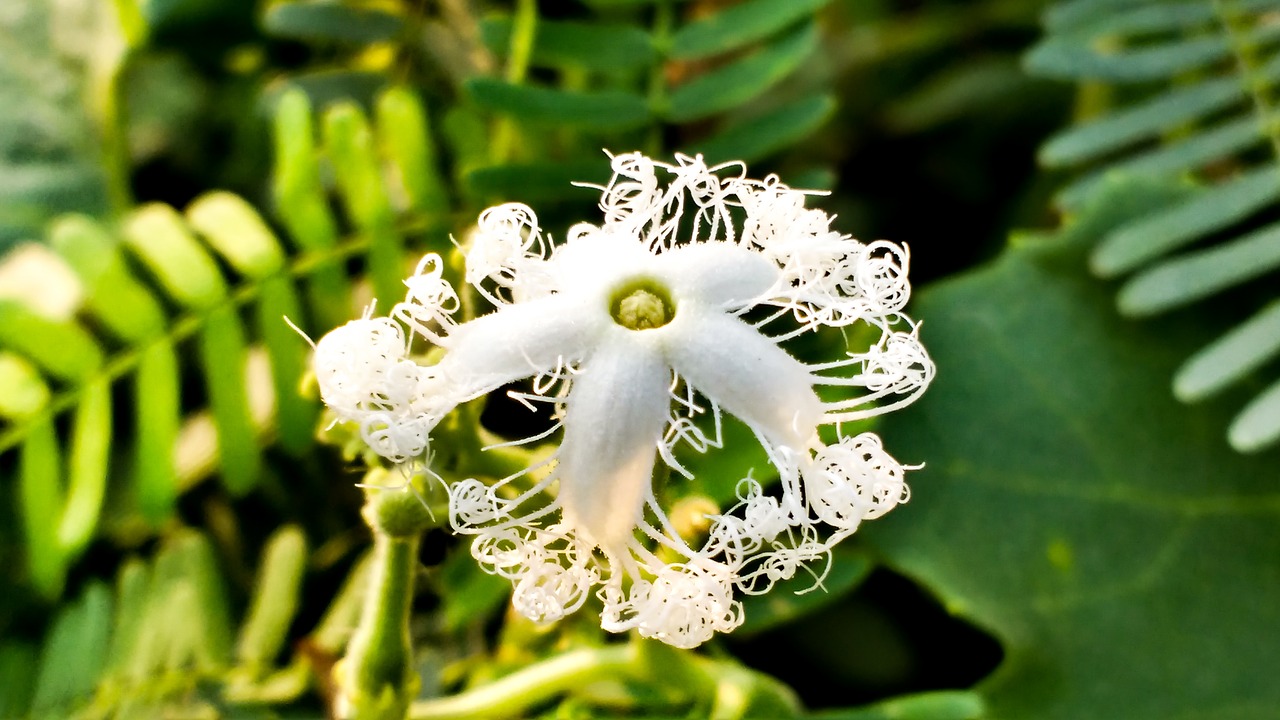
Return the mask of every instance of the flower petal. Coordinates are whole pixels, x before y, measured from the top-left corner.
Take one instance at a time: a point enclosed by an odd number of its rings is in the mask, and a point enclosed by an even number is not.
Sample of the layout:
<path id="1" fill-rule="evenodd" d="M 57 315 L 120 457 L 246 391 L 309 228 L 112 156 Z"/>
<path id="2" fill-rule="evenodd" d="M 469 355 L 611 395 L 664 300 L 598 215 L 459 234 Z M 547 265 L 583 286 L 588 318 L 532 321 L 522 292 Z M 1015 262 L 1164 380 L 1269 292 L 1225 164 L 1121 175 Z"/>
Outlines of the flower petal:
<path id="1" fill-rule="evenodd" d="M 608 313 L 599 311 L 576 294 L 558 294 L 535 300 L 507 305 L 496 311 L 461 325 L 449 337 L 448 352 L 432 370 L 434 375 L 448 385 L 447 393 L 453 401 L 460 402 L 476 397 L 515 380 L 540 374 L 580 360 L 585 357 L 608 320 Z"/>
<path id="2" fill-rule="evenodd" d="M 780 274 L 778 267 L 771 261 L 759 253 L 734 243 L 717 241 L 682 246 L 658 256 L 654 265 L 660 279 L 667 283 L 678 303 L 690 300 L 712 308 L 733 310 L 745 307 L 772 287 Z"/>
<path id="3" fill-rule="evenodd" d="M 563 440 L 558 458 L 559 494 L 565 522 L 608 552 L 623 553 L 642 516 L 645 499 L 651 489 L 651 477 L 655 456 L 669 413 L 671 373 L 653 336 L 616 327 L 610 330 L 596 352 L 583 365 L 567 397 Z"/>
<path id="4" fill-rule="evenodd" d="M 807 448 L 822 414 L 822 405 L 812 388 L 812 377 L 808 369 L 749 324 L 722 313 L 704 309 L 687 312 L 683 306 L 663 336 L 667 358 L 674 370 L 696 389 L 730 413 L 740 418 L 775 445 L 798 450 Z"/>

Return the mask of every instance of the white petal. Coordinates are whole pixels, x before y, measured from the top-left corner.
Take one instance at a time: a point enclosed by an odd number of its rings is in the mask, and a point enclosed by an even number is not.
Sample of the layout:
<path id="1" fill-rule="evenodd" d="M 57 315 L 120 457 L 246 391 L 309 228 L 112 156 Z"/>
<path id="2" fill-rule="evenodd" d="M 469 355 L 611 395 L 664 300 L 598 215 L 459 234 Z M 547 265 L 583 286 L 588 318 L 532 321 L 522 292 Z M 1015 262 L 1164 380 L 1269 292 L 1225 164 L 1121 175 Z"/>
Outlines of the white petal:
<path id="1" fill-rule="evenodd" d="M 667 358 L 674 370 L 696 389 L 715 402 L 724 410 L 740 418 L 774 444 L 798 450 L 807 448 L 822 412 L 822 405 L 812 389 L 812 378 L 807 368 L 751 326 L 736 318 L 715 311 L 681 308 L 664 336 Z"/>
<path id="2" fill-rule="evenodd" d="M 778 267 L 771 261 L 759 253 L 730 242 L 706 242 L 679 247 L 656 257 L 655 269 L 659 279 L 667 283 L 678 303 L 691 300 L 706 306 L 719 309 L 737 309 L 748 305 L 771 288 L 780 274 Z"/>
<path id="3" fill-rule="evenodd" d="M 590 226 L 581 225 L 574 228 L 581 231 L 558 248 L 549 263 L 561 287 L 583 292 L 603 292 L 623 279 L 638 274 L 645 274 L 655 258 L 641 242 L 634 238 L 597 229 Z"/>
<path id="4" fill-rule="evenodd" d="M 432 368 L 434 374 L 450 386 L 448 392 L 455 401 L 471 399 L 512 381 L 549 371 L 584 358 L 609 319 L 606 311 L 599 310 L 576 295 L 562 294 L 505 306 L 499 310 L 461 325 L 451 334 L 449 350 L 440 363 Z"/>
<path id="5" fill-rule="evenodd" d="M 623 553 L 642 516 L 645 499 L 651 489 L 651 477 L 656 452 L 670 409 L 669 389 L 671 373 L 654 338 L 643 331 L 633 331 L 613 327 L 596 352 L 584 364 L 567 397 L 564 433 L 557 470 L 564 520 L 592 542 L 611 552 Z"/>

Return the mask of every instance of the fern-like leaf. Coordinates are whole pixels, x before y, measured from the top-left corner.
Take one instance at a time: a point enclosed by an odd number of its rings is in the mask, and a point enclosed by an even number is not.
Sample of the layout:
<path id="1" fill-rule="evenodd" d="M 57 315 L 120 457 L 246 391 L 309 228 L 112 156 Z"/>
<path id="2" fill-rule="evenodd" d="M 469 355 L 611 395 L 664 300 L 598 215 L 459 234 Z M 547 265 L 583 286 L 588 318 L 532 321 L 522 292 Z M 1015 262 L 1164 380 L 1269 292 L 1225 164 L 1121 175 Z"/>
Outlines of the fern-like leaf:
<path id="1" fill-rule="evenodd" d="M 225 192 L 206 193 L 181 212 L 162 203 L 138 207 L 111 227 L 78 215 L 61 218 L 50 227 L 49 243 L 79 284 L 80 307 L 76 317 L 52 317 L 34 302 L 0 301 L 0 453 L 17 452 L 15 483 L 26 541 L 28 579 L 47 598 L 59 596 L 68 567 L 97 534 L 108 492 L 120 492 L 125 515 L 118 528 L 159 527 L 171 518 L 180 493 L 207 474 L 216 473 L 234 496 L 253 491 L 262 476 L 265 446 L 276 439 L 284 451 L 299 457 L 313 446 L 319 403 L 299 393 L 307 364 L 307 345 L 285 322 L 286 317 L 313 332 L 346 321 L 364 303 L 345 264 L 352 255 L 363 256 L 376 292 L 384 298 L 399 295 L 407 261 L 403 226 L 436 227 L 447 209 L 422 106 L 412 93 L 392 88 L 379 97 L 376 126 L 352 104 L 335 105 L 318 120 L 297 90 L 281 97 L 277 119 L 276 209 L 293 242 L 286 244 L 247 201 Z M 354 225 L 347 239 L 330 205 L 320 166 L 327 160 L 338 172 L 337 199 Z M 132 385 L 127 424 L 116 428 L 112 404 L 116 383 Z M 184 378 L 198 374 L 203 383 L 202 403 L 183 396 Z M 316 126 L 324 126 L 322 145 L 313 141 Z"/>
<path id="2" fill-rule="evenodd" d="M 1117 102 L 1051 139 L 1041 151 L 1043 164 L 1082 171 L 1059 193 L 1058 202 L 1069 211 L 1108 190 L 1107 178 L 1117 176 L 1193 180 L 1164 205 L 1100 238 L 1091 258 L 1092 269 L 1103 278 L 1131 275 L 1118 293 L 1121 313 L 1138 318 L 1188 305 L 1231 288 L 1274 275 L 1280 267 L 1280 227 L 1266 220 L 1280 201 L 1280 121 L 1275 111 L 1274 88 L 1280 81 L 1280 29 L 1274 0 L 1076 0 L 1058 3 L 1046 16 L 1046 37 L 1026 57 L 1027 68 L 1039 74 L 1086 83 L 1095 89 L 1109 84 Z M 1205 398 L 1253 376 L 1280 353 L 1280 332 L 1273 304 L 1190 359 L 1174 380 L 1175 395 L 1188 402 Z M 1229 443 L 1244 453 L 1280 442 L 1280 380 L 1242 409 L 1228 431 Z"/>

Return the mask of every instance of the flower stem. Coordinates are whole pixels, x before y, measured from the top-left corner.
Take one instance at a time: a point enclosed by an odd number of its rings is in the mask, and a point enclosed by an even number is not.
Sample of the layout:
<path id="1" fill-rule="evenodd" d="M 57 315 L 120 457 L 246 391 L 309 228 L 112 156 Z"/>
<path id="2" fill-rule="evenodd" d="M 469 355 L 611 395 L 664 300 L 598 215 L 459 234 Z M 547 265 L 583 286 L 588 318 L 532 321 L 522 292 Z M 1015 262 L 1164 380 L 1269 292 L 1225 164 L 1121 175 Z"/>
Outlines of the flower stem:
<path id="1" fill-rule="evenodd" d="M 374 532 L 375 542 L 370 580 L 360 621 L 348 647 L 347 654 L 335 672 L 341 691 L 337 715 L 352 720 L 404 720 L 418 688 L 418 679 L 413 669 L 413 654 L 409 626 L 420 535 L 430 522 L 425 509 L 411 492 L 390 490 L 374 490 L 369 492 L 363 515 Z"/>

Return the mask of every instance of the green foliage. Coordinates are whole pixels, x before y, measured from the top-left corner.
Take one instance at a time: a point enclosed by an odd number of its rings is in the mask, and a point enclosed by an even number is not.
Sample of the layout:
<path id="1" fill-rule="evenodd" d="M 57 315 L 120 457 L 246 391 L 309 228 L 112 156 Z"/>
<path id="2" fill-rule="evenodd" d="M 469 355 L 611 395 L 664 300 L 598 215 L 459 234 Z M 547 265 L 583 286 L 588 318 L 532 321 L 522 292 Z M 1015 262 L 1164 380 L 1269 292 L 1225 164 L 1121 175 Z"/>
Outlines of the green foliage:
<path id="1" fill-rule="evenodd" d="M 979 689 L 994 717 L 1075 718 L 1268 717 L 1280 701 L 1269 670 L 1270 647 L 1255 640 L 1280 631 L 1280 609 L 1271 600 L 1280 590 L 1275 568 L 1275 451 L 1254 458 L 1232 453 L 1215 431 L 1227 410 L 1220 404 L 1203 414 L 1179 411 L 1160 382 L 1213 328 L 1211 315 L 1135 326 L 1112 313 L 1105 288 L 1084 274 L 1085 256 L 1094 239 L 1166 205 L 1178 192 L 1139 183 L 1115 184 L 1057 237 L 1022 239 L 992 266 L 941 284 L 924 293 L 917 308 L 928 320 L 928 347 L 944 372 L 912 411 L 888 417 L 883 432 L 906 456 L 930 459 L 917 478 L 910 510 L 860 531 L 899 569 L 931 587 L 950 611 L 994 632 L 1005 648 L 1004 663 Z"/>
<path id="2" fill-rule="evenodd" d="M 248 619 L 240 625 L 227 608 L 230 589 L 207 536 L 187 529 L 168 537 L 152 561 L 127 560 L 119 570 L 114 589 L 96 579 L 58 612 L 40 647 L 38 661 L 24 643 L 0 643 L 0 664 L 8 681 L 28 672 L 31 682 L 15 686 L 7 681 L 0 697 L 5 717 L 55 718 L 208 716 L 229 705 L 249 709 L 264 701 L 285 702 L 300 696 L 325 666 L 314 666 L 307 656 L 295 655 L 285 668 L 276 665 L 300 597 L 306 545 L 298 528 L 286 526 L 272 536 L 262 561 Z M 311 637 L 313 653 L 336 652 L 348 635 L 325 637 L 322 624 Z"/>
<path id="3" fill-rule="evenodd" d="M 315 123 L 303 95 L 286 93 L 277 115 L 277 207 L 292 241 L 287 246 L 247 201 L 227 192 L 202 194 L 181 213 L 164 204 L 142 205 L 111 226 L 73 215 L 54 223 L 48 241 L 79 278 L 85 295 L 78 319 L 50 319 L 20 301 L 0 301 L 0 384 L 16 391 L 3 408 L 8 424 L 0 434 L 0 451 L 16 449 L 21 457 L 17 472 L 30 578 L 43 596 L 56 598 L 68 567 L 93 538 L 110 488 L 124 512 L 112 519 L 111 532 L 136 533 L 139 527 L 158 528 L 172 517 L 177 496 L 213 470 L 230 493 L 241 496 L 257 487 L 263 474 L 262 446 L 278 436 L 281 448 L 299 458 L 311 450 L 318 411 L 316 400 L 299 394 L 307 359 L 306 342 L 289 328 L 285 319 L 314 330 L 345 322 L 357 307 L 344 259 L 365 253 L 376 291 L 383 297 L 395 297 L 406 269 L 402 223 L 438 222 L 445 205 L 422 121 L 426 113 L 410 92 L 394 88 L 380 95 L 381 123 L 375 131 L 361 111 L 349 104 L 336 105 L 323 116 L 324 145 L 316 148 L 310 131 Z M 355 237 L 342 239 L 319 172 L 319 159 L 327 159 L 338 171 L 337 193 L 355 227 Z M 182 379 L 188 367 L 199 372 L 208 404 L 196 406 L 182 398 Z M 118 429 L 112 408 L 113 386 L 131 384 L 130 422 Z M 56 422 L 70 416 L 70 437 L 62 438 Z M 193 356 L 184 350 L 187 339 L 195 340 Z"/>
<path id="4" fill-rule="evenodd" d="M 1188 179 L 1186 190 L 1099 236 L 1090 260 L 1092 271 L 1105 278 L 1132 274 L 1119 291 L 1118 308 L 1129 317 L 1145 317 L 1184 307 L 1274 274 L 1280 263 L 1280 244 L 1269 214 L 1280 202 L 1280 130 L 1275 113 L 1274 87 L 1280 79 L 1280 30 L 1268 20 L 1275 4 L 1253 0 L 1115 4 L 1080 0 L 1060 3 L 1045 16 L 1046 36 L 1026 57 L 1026 67 L 1034 73 L 1082 82 L 1082 122 L 1050 139 L 1040 154 L 1044 165 L 1085 169 L 1057 195 L 1067 211 L 1078 210 L 1090 197 L 1106 192 L 1105 179 L 1114 175 Z M 1175 373 L 1174 394 L 1184 402 L 1199 402 L 1234 385 L 1254 385 L 1260 368 L 1280 353 L 1264 299 L 1255 315 L 1198 351 Z M 1233 447 L 1243 452 L 1257 451 L 1280 440 L 1280 382 L 1272 377 L 1270 387 L 1257 394 L 1231 422 L 1226 436 Z"/>

